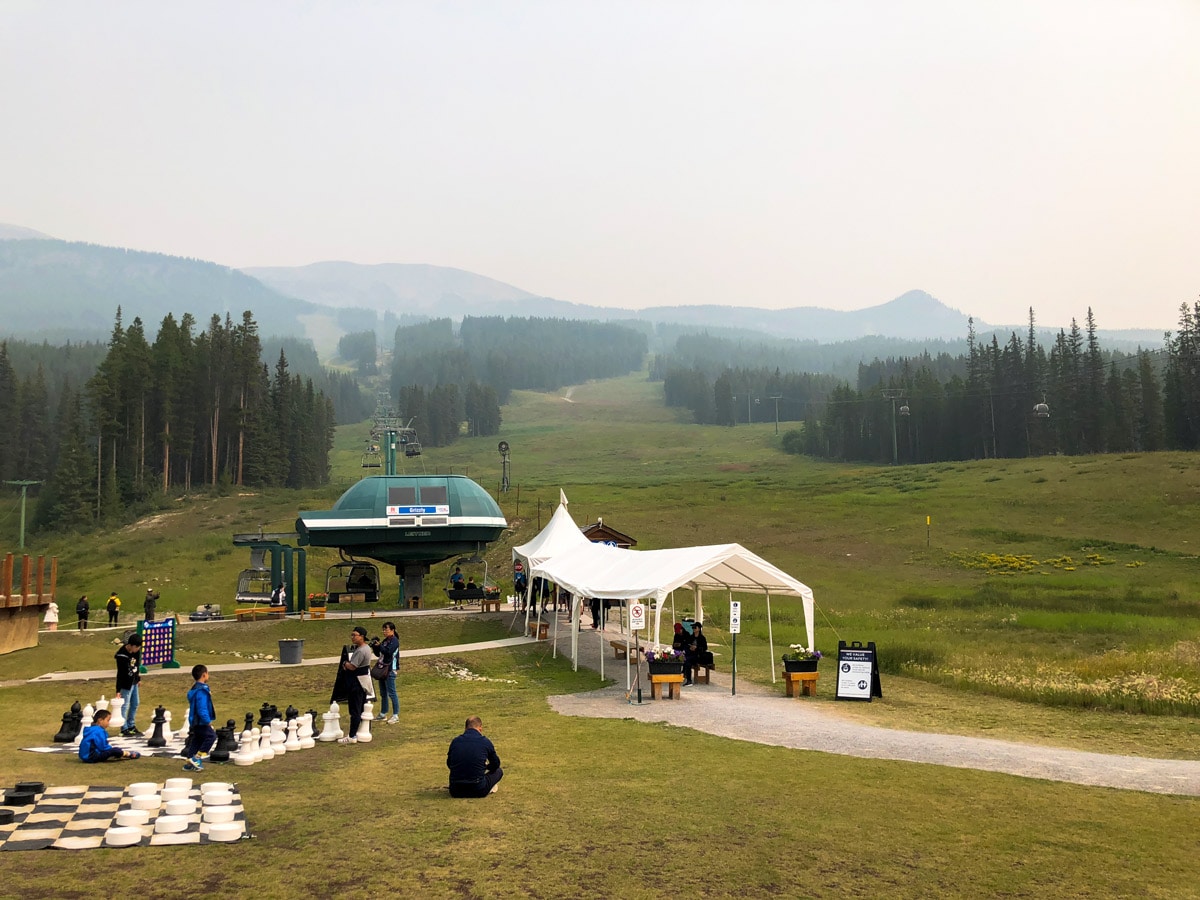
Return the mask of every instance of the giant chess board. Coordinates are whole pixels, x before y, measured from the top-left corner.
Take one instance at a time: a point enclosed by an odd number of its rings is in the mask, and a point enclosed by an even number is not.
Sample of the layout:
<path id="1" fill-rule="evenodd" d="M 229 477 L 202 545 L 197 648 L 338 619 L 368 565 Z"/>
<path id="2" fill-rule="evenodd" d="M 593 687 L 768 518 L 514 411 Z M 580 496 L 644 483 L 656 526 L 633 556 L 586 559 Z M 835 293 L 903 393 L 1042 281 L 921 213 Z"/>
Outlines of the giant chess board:
<path id="1" fill-rule="evenodd" d="M 193 785 L 191 779 L 169 779 L 165 784 L 139 783 L 127 786 L 51 786 L 35 793 L 26 803 L 13 791 L 6 792 L 4 809 L 12 811 L 12 821 L 0 825 L 0 851 L 55 849 L 90 849 L 104 847 L 225 843 L 251 838 L 237 785 L 215 782 Z"/>
<path id="2" fill-rule="evenodd" d="M 179 757 L 184 746 L 184 742 L 173 736 L 163 747 L 152 747 L 148 745 L 149 736 L 133 737 L 110 735 L 109 742 L 111 746 L 125 750 L 135 750 L 144 757 L 170 758 Z M 60 743 L 45 746 L 21 748 L 30 752 L 59 754 L 68 753 L 78 755 L 80 745 L 76 742 Z"/>

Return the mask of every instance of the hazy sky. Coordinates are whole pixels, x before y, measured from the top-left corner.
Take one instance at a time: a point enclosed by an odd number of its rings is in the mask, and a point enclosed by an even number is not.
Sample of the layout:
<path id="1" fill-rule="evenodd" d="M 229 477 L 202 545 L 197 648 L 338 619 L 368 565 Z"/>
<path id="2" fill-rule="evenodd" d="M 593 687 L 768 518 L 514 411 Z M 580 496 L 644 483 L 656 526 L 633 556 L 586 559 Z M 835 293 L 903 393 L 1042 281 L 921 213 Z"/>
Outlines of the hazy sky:
<path id="1" fill-rule="evenodd" d="M 992 324 L 1023 324 L 1031 304 L 1041 325 L 1061 325 L 1093 308 L 1099 327 L 1173 328 L 1179 307 L 1200 297 L 1200 0 L 976 0 L 583 2 L 127 2 L 0 0 L 0 220 L 64 238 L 206 259 L 233 266 L 300 265 L 323 260 L 424 263 L 462 268 L 563 300 L 632 308 L 686 303 L 851 308 L 879 305 L 914 287 Z"/>

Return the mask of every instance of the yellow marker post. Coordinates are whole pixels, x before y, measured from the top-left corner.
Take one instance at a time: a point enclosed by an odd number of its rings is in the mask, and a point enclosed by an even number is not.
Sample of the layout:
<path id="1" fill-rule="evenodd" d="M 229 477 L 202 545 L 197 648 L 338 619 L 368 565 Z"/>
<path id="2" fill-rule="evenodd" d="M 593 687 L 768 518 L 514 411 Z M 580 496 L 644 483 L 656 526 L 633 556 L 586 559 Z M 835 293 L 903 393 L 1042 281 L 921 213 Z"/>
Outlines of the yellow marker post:
<path id="1" fill-rule="evenodd" d="M 926 519 L 927 533 L 927 549 L 930 545 L 931 518 L 932 516 L 927 515 Z"/>

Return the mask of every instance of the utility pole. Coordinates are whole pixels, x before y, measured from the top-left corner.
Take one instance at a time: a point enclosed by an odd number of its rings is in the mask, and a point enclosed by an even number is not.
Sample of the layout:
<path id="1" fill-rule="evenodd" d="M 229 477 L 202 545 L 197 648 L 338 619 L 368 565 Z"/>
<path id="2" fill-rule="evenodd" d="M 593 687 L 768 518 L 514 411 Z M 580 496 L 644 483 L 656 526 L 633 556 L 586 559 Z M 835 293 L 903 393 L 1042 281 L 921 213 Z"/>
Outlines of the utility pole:
<path id="1" fill-rule="evenodd" d="M 23 551 L 25 547 L 24 539 L 25 535 L 26 513 L 26 502 L 27 488 L 32 485 L 36 485 L 42 483 L 41 481 L 31 480 L 11 480 L 4 483 L 21 487 L 21 506 L 20 519 L 19 550 Z"/>
<path id="2" fill-rule="evenodd" d="M 884 389 L 882 392 L 884 398 L 891 401 L 892 423 L 893 440 L 892 443 L 893 454 L 892 465 L 898 465 L 898 446 L 896 416 L 896 399 L 902 397 L 904 392 L 899 389 Z"/>
<path id="3" fill-rule="evenodd" d="M 779 431 L 779 409 L 778 405 L 781 395 L 772 395 L 769 399 L 773 400 L 775 404 L 775 434 L 778 435 Z"/>

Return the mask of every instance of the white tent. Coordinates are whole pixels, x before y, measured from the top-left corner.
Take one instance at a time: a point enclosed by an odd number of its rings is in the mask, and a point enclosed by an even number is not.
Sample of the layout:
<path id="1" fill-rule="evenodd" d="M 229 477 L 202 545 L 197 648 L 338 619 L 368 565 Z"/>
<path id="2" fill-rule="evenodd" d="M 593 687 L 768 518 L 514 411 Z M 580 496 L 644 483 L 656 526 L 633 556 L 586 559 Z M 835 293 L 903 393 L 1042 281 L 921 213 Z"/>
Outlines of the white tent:
<path id="1" fill-rule="evenodd" d="M 553 554 L 531 566 L 530 574 L 548 578 L 577 597 L 598 597 L 608 599 L 652 599 L 656 601 L 655 637 L 659 632 L 663 602 L 675 589 L 689 587 L 696 591 L 698 597 L 706 590 L 722 589 L 728 592 L 761 593 L 766 594 L 770 652 L 774 660 L 773 632 L 770 623 L 770 601 L 772 594 L 800 598 L 803 606 L 808 648 L 814 645 L 813 594 L 809 587 L 738 544 L 730 544 L 647 551 L 627 550 L 589 542 Z"/>
<path id="2" fill-rule="evenodd" d="M 513 562 L 523 561 L 527 576 L 525 614 L 526 629 L 528 625 L 535 569 L 556 555 L 560 555 L 579 547 L 592 545 L 567 511 L 568 501 L 564 492 L 560 490 L 560 504 L 546 526 L 529 542 L 512 549 Z M 558 646 L 555 641 L 555 653 Z M 557 632 L 557 616 L 555 622 Z"/>

